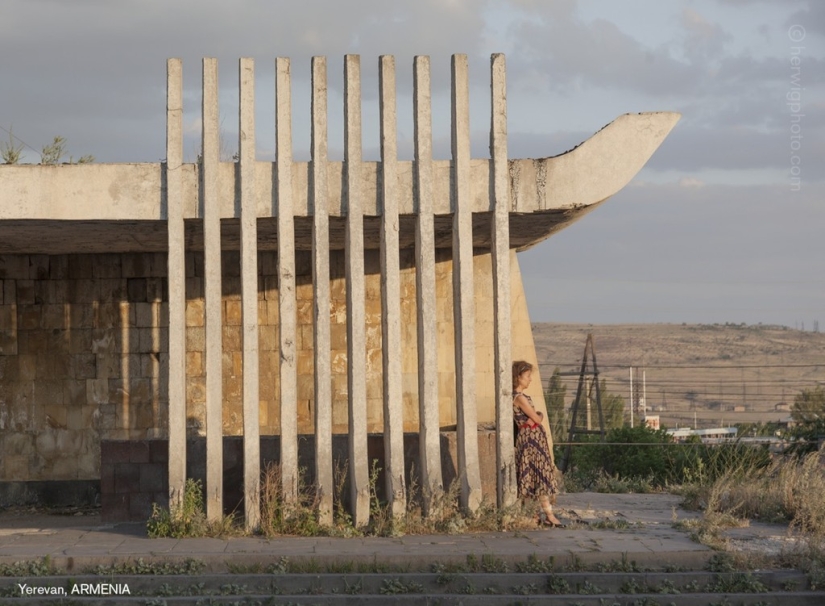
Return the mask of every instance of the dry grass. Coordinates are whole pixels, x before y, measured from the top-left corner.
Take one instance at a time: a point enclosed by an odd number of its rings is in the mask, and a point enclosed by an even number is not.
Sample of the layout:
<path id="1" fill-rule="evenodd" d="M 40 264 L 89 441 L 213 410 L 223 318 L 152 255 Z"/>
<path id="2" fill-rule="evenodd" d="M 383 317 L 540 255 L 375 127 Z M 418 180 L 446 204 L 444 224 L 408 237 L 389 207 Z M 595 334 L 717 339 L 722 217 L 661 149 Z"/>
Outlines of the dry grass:
<path id="1" fill-rule="evenodd" d="M 730 528 L 746 526 L 752 521 L 787 523 L 789 536 L 796 538 L 797 547 L 783 555 L 784 562 L 797 566 L 804 562 L 825 564 L 825 475 L 819 452 L 800 459 L 787 456 L 766 469 L 733 469 L 705 486 L 695 487 L 691 498 L 705 510 L 702 519 L 679 522 L 678 526 L 690 532 L 699 542 L 723 550 L 726 546 L 723 530 Z"/>
<path id="2" fill-rule="evenodd" d="M 485 501 L 475 513 L 465 512 L 460 506 L 460 480 L 455 480 L 447 490 L 435 495 L 428 515 L 424 514 L 423 495 L 414 473 L 408 488 L 407 507 L 402 517 L 394 518 L 387 503 L 380 501 L 377 492 L 379 469 L 374 463 L 370 475 L 370 524 L 362 529 L 354 527 L 351 517 L 344 507 L 344 490 L 347 472 L 346 465 L 339 462 L 334 469 L 334 521 L 332 526 L 326 527 L 318 524 L 317 501 L 313 487 L 300 486 L 298 503 L 287 505 L 283 499 L 278 466 L 271 465 L 265 470 L 262 486 L 261 513 L 261 530 L 266 536 L 287 535 L 312 536 L 398 536 L 406 534 L 453 534 L 466 532 L 515 530 L 533 528 L 535 524 L 536 507 L 534 503 L 524 506 L 520 503 L 500 509 Z"/>

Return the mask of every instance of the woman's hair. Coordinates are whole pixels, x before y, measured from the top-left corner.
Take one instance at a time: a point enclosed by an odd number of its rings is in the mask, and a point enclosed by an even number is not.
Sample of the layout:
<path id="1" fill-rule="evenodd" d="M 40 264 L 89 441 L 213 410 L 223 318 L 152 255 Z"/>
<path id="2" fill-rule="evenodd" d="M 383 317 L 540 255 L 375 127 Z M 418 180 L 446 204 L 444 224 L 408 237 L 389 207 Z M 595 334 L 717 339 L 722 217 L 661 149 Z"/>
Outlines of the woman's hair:
<path id="1" fill-rule="evenodd" d="M 517 388 L 520 375 L 527 371 L 533 371 L 533 365 L 528 362 L 521 360 L 513 362 L 512 371 L 512 386 L 514 390 Z"/>

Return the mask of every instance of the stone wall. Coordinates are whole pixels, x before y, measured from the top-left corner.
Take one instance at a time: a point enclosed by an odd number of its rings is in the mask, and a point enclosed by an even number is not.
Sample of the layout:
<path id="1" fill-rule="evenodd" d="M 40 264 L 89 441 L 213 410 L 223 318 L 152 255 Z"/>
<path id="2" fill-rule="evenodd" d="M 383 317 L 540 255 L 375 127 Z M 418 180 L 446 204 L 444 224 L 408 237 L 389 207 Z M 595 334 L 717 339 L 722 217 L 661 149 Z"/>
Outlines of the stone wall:
<path id="1" fill-rule="evenodd" d="M 83 480 L 100 478 L 100 441 L 159 439 L 166 437 L 168 352 L 166 258 L 163 253 L 122 254 L 0 255 L 0 481 Z M 260 422 L 262 436 L 279 434 L 277 257 L 274 252 L 259 252 Z M 225 436 L 242 434 L 242 373 L 239 257 L 236 251 L 223 251 L 223 427 Z M 187 424 L 190 437 L 205 434 L 203 253 L 187 253 Z M 480 424 L 494 423 L 493 352 L 493 301 L 490 254 L 475 256 L 476 343 L 478 420 Z M 437 319 L 440 417 L 443 428 L 456 424 L 451 263 L 447 252 L 437 253 Z M 313 361 L 311 253 L 296 253 L 298 344 L 299 433 L 313 432 Z M 347 433 L 346 299 L 343 251 L 331 254 L 331 318 L 333 433 Z M 383 430 L 379 251 L 366 252 L 366 288 L 368 430 L 377 434 Z M 401 254 L 404 425 L 406 433 L 418 431 L 416 314 L 414 252 L 405 250 Z M 536 361 L 516 254 L 511 253 L 513 356 Z M 534 374 L 534 395 L 540 396 L 540 378 Z"/>
<path id="2" fill-rule="evenodd" d="M 168 441 L 164 439 L 126 441 L 102 441 L 100 495 L 103 522 L 144 521 L 150 517 L 153 503 L 168 508 Z M 244 512 L 242 479 L 244 474 L 243 439 L 237 436 L 225 436 L 223 441 L 224 515 Z M 477 432 L 483 497 L 489 504 L 496 501 L 496 446 L 495 431 L 481 430 Z M 457 437 L 454 431 L 440 433 L 441 466 L 445 487 L 457 481 Z M 191 436 L 187 441 L 187 477 L 199 480 L 202 486 L 206 485 L 205 438 Z M 386 499 L 385 453 L 382 435 L 371 434 L 367 437 L 369 458 L 379 466 L 374 490 L 380 500 Z M 298 444 L 302 486 L 314 486 L 314 435 L 299 435 Z M 405 470 L 408 491 L 413 489 L 420 455 L 418 433 L 408 433 L 404 436 Z M 260 468 L 266 471 L 270 465 L 277 465 L 280 458 L 279 436 L 261 436 Z M 333 459 L 339 468 L 345 469 L 348 455 L 347 435 L 338 434 L 333 437 Z M 345 509 L 349 509 L 350 491 L 348 478 L 343 478 L 340 493 L 335 495 Z"/>

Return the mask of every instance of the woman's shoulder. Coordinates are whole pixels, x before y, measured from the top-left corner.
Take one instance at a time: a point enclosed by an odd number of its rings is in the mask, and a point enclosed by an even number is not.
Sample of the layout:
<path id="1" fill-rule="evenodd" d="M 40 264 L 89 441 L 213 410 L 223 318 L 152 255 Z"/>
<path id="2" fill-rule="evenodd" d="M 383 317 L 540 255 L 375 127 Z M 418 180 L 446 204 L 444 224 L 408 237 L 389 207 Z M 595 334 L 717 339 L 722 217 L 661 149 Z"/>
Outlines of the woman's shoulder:
<path id="1" fill-rule="evenodd" d="M 531 404 L 532 404 L 532 400 L 530 396 L 522 392 L 513 392 L 513 399 L 514 403 L 518 401 L 521 398 L 525 401 Z"/>

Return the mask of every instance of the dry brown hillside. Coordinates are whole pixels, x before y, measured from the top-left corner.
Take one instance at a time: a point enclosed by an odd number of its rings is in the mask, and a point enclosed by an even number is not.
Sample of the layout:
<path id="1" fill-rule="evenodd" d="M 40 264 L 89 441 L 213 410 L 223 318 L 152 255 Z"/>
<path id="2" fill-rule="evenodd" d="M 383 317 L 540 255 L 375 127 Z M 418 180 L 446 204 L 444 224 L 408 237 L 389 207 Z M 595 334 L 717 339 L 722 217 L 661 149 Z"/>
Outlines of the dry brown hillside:
<path id="1" fill-rule="evenodd" d="M 792 404 L 795 395 L 802 389 L 825 384 L 825 334 L 800 331 L 779 326 L 757 325 L 695 325 L 653 324 L 631 325 L 586 325 L 535 323 L 533 329 L 538 359 L 545 385 L 556 366 L 564 372 L 579 372 L 587 334 L 592 333 L 601 377 L 607 379 L 608 390 L 622 395 L 629 402 L 629 366 L 634 365 L 634 379 L 646 377 L 647 412 L 660 415 L 662 423 L 670 426 L 693 424 L 695 415 L 699 426 L 758 421 L 778 420 L 789 415 L 781 403 Z M 573 401 L 578 376 L 565 376 L 568 406 Z"/>

